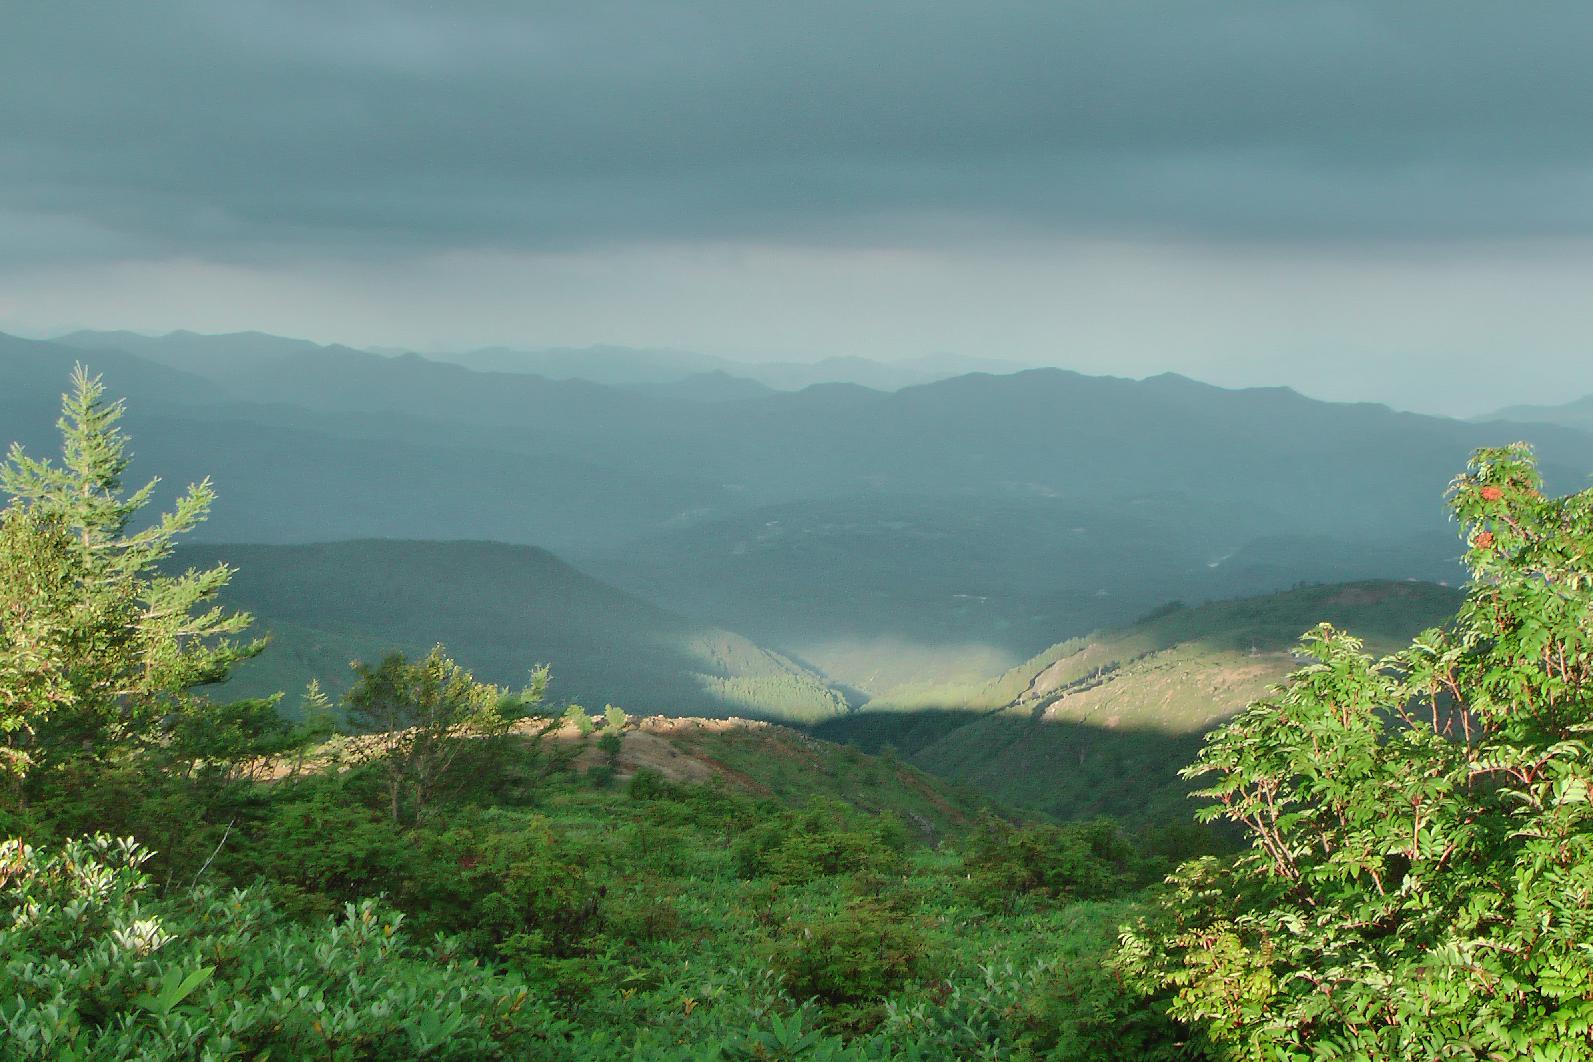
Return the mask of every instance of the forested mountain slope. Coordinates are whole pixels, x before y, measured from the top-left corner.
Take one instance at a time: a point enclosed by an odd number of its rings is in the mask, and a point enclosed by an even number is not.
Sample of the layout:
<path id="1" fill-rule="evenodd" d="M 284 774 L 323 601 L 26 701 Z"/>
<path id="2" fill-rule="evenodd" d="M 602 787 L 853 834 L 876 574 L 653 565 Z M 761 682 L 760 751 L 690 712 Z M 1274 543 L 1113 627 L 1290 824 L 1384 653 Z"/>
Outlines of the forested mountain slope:
<path id="1" fill-rule="evenodd" d="M 1172 597 L 1197 602 L 1284 588 L 1301 581 L 1336 581 L 1387 575 L 1434 581 L 1458 579 L 1453 532 L 1441 526 L 1406 538 L 1341 539 L 1331 534 L 1275 534 L 1239 543 L 1233 519 L 1182 497 L 1145 496 L 1119 505 L 1059 498 L 970 499 L 927 496 L 878 496 L 782 505 L 657 535 L 627 548 L 573 553 L 583 566 L 645 596 L 692 614 L 710 615 L 756 639 L 791 647 L 805 659 L 882 703 L 958 707 L 967 686 L 1020 663 L 1058 637 L 1127 624 Z M 950 701 L 924 701 L 924 690 L 954 689 Z"/>
<path id="2" fill-rule="evenodd" d="M 393 649 L 419 655 L 441 641 L 482 680 L 519 689 L 537 663 L 552 666 L 551 698 L 599 709 L 610 702 L 634 713 L 751 716 L 813 723 L 847 710 L 844 698 L 810 670 L 730 632 L 683 618 L 590 578 L 543 550 L 495 543 L 360 540 L 303 546 L 229 545 L 186 547 L 176 555 L 175 566 L 205 567 L 222 560 L 238 569 L 225 600 L 255 613 L 258 627 L 274 638 L 266 654 L 241 666 L 232 684 L 242 694 L 288 690 L 288 709 L 311 677 L 335 693 L 351 683 L 350 659 L 372 662 Z"/>

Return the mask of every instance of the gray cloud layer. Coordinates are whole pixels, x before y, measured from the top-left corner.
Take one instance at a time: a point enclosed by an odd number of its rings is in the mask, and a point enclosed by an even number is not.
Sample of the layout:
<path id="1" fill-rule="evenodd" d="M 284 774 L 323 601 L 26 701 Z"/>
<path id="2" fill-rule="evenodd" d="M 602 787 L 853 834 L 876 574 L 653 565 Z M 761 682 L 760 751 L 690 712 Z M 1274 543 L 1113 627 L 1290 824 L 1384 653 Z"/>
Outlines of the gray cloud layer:
<path id="1" fill-rule="evenodd" d="M 316 2 L 56 3 L 8 4 L 0 46 L 0 256 L 17 261 L 178 254 L 258 262 L 464 248 L 563 249 L 646 240 L 745 239 L 840 244 L 934 239 L 963 227 L 1084 237 L 1294 243 L 1562 238 L 1593 236 L 1593 8 L 1581 3 L 1031 2 L 754 2 L 384 3 Z"/>

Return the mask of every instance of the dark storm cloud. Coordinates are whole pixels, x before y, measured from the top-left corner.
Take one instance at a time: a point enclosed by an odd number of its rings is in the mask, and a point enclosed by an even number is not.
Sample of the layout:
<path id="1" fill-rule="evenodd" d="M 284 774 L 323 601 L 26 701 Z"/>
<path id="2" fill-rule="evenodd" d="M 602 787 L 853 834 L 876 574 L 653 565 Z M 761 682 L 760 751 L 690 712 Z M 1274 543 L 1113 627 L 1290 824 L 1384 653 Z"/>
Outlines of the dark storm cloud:
<path id="1" fill-rule="evenodd" d="M 18 0 L 0 18 L 0 232 L 0 258 L 181 253 L 245 258 L 459 247 L 540 248 L 652 239 L 880 240 L 967 224 L 1080 235 L 1290 242 L 1561 237 L 1593 233 L 1593 9 L 1584 4 L 1224 2 L 959 2 L 637 3 L 85 3 Z"/>

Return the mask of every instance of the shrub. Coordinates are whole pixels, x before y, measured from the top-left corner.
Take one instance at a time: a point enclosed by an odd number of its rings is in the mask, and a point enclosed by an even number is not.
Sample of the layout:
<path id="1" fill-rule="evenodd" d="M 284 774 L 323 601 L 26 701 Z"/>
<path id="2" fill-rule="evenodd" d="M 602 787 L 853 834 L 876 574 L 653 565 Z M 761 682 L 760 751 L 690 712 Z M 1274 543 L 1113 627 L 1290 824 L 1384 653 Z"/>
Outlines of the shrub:
<path id="1" fill-rule="evenodd" d="M 579 734 L 584 738 L 595 732 L 595 725 L 592 718 L 585 709 L 578 705 L 570 704 L 563 717 L 564 722 L 575 726 Z"/>
<path id="2" fill-rule="evenodd" d="M 853 1004 L 880 1000 L 913 978 L 924 964 L 925 938 L 911 922 L 873 900 L 858 897 L 837 910 L 790 918 L 779 930 L 768 947 L 769 962 L 795 999 L 817 998 L 828 1004 Z"/>
<path id="3" fill-rule="evenodd" d="M 455 1059 L 549 1057 L 540 1042 L 566 1027 L 533 1002 L 523 982 L 458 959 L 445 939 L 424 948 L 407 938 L 400 916 L 371 901 L 348 905 L 341 915 L 304 926 L 289 922 L 257 889 L 223 893 L 203 888 L 155 901 L 139 868 L 149 854 L 132 842 L 99 835 L 44 853 L 15 840 L 0 842 L 0 978 L 8 987 L 0 1006 L 8 1059 L 215 1059 L 241 1057 L 376 1059 L 419 1057 Z"/>
<path id="4" fill-rule="evenodd" d="M 251 829 L 252 837 L 233 839 L 217 861 L 217 868 L 242 885 L 258 878 L 272 881 L 288 909 L 299 915 L 326 916 L 359 897 L 395 890 L 413 862 L 412 848 L 397 825 L 361 801 L 356 787 L 337 777 L 310 777 L 275 792 L 261 821 Z"/>
<path id="5" fill-rule="evenodd" d="M 907 835 L 900 822 L 887 815 L 865 818 L 841 802 L 816 797 L 800 810 L 779 812 L 750 829 L 736 845 L 735 854 L 739 871 L 744 878 L 767 876 L 789 883 L 799 883 L 818 877 L 846 873 L 889 872 L 900 868 Z"/>
<path id="6" fill-rule="evenodd" d="M 988 819 L 970 841 L 963 863 L 972 896 L 982 905 L 996 909 L 1009 909 L 1025 898 L 1059 903 L 1111 897 L 1125 892 L 1139 880 L 1138 857 L 1130 841 L 1111 819 L 1062 825 L 1030 825 L 1016 827 L 996 819 Z"/>
<path id="7" fill-rule="evenodd" d="M 660 891 L 657 881 L 633 882 L 621 892 L 612 891 L 603 899 L 602 910 L 605 931 L 611 938 L 635 945 L 644 945 L 676 936 L 681 931 L 682 921 L 674 896 L 666 891 Z"/>
<path id="8" fill-rule="evenodd" d="M 674 798 L 678 791 L 677 787 L 668 782 L 662 773 L 654 769 L 644 767 L 638 769 L 632 776 L 626 786 L 626 794 L 632 799 L 640 801 L 648 801 Z"/>
<path id="9" fill-rule="evenodd" d="M 601 901 L 607 890 L 587 864 L 570 853 L 541 816 L 515 820 L 511 828 L 494 828 L 490 823 L 462 825 L 425 839 L 418 870 L 399 897 L 401 903 L 445 931 L 460 934 L 473 945 L 514 963 L 533 966 L 543 957 L 565 958 L 580 953 L 589 938 L 603 929 Z"/>
<path id="10" fill-rule="evenodd" d="M 928 991 L 888 1002 L 876 1036 L 899 1049 L 909 1045 L 919 1058 L 986 1058 L 991 1044 L 1002 1045 L 995 1057 L 1021 1059 L 1065 1059 L 1071 1062 L 1173 1062 L 1204 1057 L 1188 1049 L 1180 1029 L 1166 1016 L 1164 1003 L 1144 1001 L 1102 964 L 1116 946 L 1119 927 L 1132 908 L 1120 903 L 1082 903 L 1046 914 L 1033 927 L 1037 940 L 1014 942 L 1012 923 L 1001 924 L 996 938 L 970 942 L 961 959 L 964 965 Z M 981 954 L 980 942 L 996 945 L 991 954 Z"/>

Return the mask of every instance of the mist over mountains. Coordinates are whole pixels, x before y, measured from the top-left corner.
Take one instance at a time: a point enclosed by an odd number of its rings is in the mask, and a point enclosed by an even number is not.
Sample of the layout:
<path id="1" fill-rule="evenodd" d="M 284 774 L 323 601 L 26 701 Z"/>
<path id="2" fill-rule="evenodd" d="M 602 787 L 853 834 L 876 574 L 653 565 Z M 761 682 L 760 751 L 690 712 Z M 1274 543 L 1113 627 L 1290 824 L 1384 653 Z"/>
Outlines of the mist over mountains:
<path id="1" fill-rule="evenodd" d="M 483 352 L 458 356 L 476 367 L 408 354 L 395 356 L 260 335 L 79 333 L 54 343 L 0 338 L 0 418 L 31 450 L 53 449 L 52 409 L 75 360 L 103 373 L 112 394 L 127 395 L 139 470 L 158 470 L 174 484 L 210 475 L 222 494 L 205 539 L 283 544 L 358 538 L 481 539 L 546 548 L 590 574 L 703 624 L 726 627 L 801 660 L 870 697 L 902 684 L 1009 667 L 1059 639 L 1130 619 L 1174 596 L 1194 601 L 1274 590 L 1302 581 L 1371 578 L 1458 580 L 1458 544 L 1444 514 L 1441 491 L 1476 446 L 1531 440 L 1553 490 L 1575 489 L 1593 462 L 1593 435 L 1570 427 L 1502 421 L 1475 423 L 1394 411 L 1382 405 L 1317 402 L 1285 388 L 1226 390 L 1173 374 L 1135 380 L 1039 368 L 864 387 L 833 362 L 807 367 L 839 378 L 806 386 L 796 377 L 745 377 L 710 358 L 666 352 Z M 570 375 L 584 363 L 601 381 Z"/>

